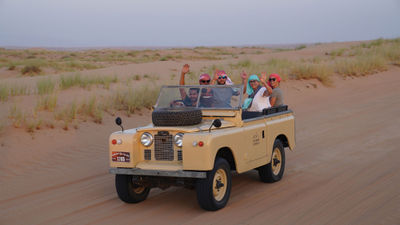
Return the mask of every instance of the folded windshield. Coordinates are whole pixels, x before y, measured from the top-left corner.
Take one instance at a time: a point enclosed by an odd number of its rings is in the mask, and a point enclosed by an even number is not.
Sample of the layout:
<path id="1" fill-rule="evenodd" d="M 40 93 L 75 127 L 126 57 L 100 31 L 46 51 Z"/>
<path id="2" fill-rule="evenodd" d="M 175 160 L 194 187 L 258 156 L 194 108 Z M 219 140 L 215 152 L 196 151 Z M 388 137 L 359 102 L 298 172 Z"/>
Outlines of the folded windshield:
<path id="1" fill-rule="evenodd" d="M 162 86 L 159 97 L 156 104 L 156 108 L 168 108 L 189 107 L 215 109 L 237 109 L 241 107 L 243 89 L 243 85 L 196 85 L 190 86 L 184 85 L 186 86 Z"/>

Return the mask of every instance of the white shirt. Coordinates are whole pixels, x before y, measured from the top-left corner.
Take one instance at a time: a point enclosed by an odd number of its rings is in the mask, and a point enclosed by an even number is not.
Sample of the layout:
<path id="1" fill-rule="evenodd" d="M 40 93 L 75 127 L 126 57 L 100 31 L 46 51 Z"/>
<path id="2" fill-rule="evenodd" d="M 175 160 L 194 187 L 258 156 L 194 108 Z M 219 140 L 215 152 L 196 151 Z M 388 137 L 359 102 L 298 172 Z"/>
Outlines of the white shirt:
<path id="1" fill-rule="evenodd" d="M 261 87 L 255 96 L 254 97 L 251 106 L 248 110 L 249 111 L 256 111 L 261 112 L 264 108 L 268 108 L 271 107 L 269 99 L 269 96 L 263 96 L 263 95 L 267 88 L 263 87 L 262 88 Z"/>

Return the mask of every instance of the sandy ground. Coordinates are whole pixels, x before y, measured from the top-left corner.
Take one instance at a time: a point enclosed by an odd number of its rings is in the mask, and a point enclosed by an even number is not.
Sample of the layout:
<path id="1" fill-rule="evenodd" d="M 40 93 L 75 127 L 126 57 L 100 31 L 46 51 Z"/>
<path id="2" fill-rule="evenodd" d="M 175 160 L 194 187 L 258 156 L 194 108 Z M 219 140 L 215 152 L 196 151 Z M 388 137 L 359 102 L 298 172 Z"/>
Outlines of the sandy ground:
<path id="1" fill-rule="evenodd" d="M 0 224 L 206 224 L 400 224 L 400 91 L 400 69 L 395 67 L 386 72 L 361 78 L 347 79 L 335 78 L 334 87 L 306 87 L 311 81 L 291 81 L 283 83 L 286 101 L 296 116 L 296 151 L 287 150 L 287 160 L 284 178 L 279 183 L 267 184 L 259 182 L 257 171 L 252 171 L 234 176 L 231 197 L 226 208 L 216 212 L 203 211 L 198 205 L 194 191 L 176 187 L 165 190 L 153 189 L 147 200 L 139 204 L 126 204 L 118 199 L 114 185 L 114 176 L 108 173 L 108 135 L 117 129 L 111 116 L 106 116 L 102 125 L 83 123 L 78 130 L 63 131 L 58 129 L 41 131 L 33 136 L 15 129 L 4 132 L 0 137 Z M 150 122 L 149 112 L 124 119 L 124 124 L 129 127 L 144 125 Z"/>

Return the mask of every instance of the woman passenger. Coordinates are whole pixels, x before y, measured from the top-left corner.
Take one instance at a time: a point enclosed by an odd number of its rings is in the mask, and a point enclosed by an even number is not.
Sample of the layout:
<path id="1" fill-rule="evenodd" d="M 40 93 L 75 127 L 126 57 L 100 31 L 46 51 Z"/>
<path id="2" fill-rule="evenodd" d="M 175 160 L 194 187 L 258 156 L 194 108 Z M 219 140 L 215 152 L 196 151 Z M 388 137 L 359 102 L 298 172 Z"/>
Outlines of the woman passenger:
<path id="1" fill-rule="evenodd" d="M 272 88 L 266 83 L 266 73 L 262 73 L 262 75 L 261 79 L 256 75 L 251 75 L 248 79 L 247 79 L 247 75 L 248 74 L 242 73 L 241 77 L 245 79 L 243 80 L 247 80 L 245 88 L 246 93 L 248 94 L 248 98 L 244 100 L 243 109 L 244 109 L 248 110 L 246 111 L 257 111 L 261 112 L 264 108 L 268 108 L 271 107 L 270 102 L 269 96 L 272 92 Z"/>

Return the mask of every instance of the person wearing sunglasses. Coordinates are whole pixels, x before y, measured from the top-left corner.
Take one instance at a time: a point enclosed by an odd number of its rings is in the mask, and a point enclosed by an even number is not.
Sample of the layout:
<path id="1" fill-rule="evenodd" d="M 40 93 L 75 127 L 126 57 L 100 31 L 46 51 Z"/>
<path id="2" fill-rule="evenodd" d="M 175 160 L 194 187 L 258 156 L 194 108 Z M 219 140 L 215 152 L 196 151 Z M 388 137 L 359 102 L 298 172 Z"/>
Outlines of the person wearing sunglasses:
<path id="1" fill-rule="evenodd" d="M 270 74 L 268 81 L 268 85 L 272 88 L 272 92 L 270 95 L 270 103 L 272 107 L 277 106 L 283 105 L 283 93 L 281 89 L 280 88 L 280 84 L 281 78 L 278 74 L 272 73 L 274 74 Z"/>
<path id="2" fill-rule="evenodd" d="M 196 88 L 197 92 L 197 94 L 193 88 L 189 89 L 189 94 L 186 94 L 185 90 L 181 87 L 180 92 L 181 96 L 185 106 L 196 106 L 197 97 L 199 92 L 200 91 Z M 211 89 L 202 89 L 200 99 L 200 106 L 203 107 L 211 107 L 213 93 Z M 186 64 L 182 67 L 181 74 L 179 85 L 185 85 L 185 76 L 189 71 L 190 67 L 189 64 Z M 209 85 L 211 81 L 211 77 L 207 74 L 201 74 L 199 77 L 199 84 L 202 85 Z"/>
<path id="3" fill-rule="evenodd" d="M 243 70 L 241 76 L 245 84 L 246 84 L 244 90 L 246 94 L 247 92 L 248 98 L 244 102 L 242 108 L 248 111 L 257 112 L 255 111 L 261 112 L 265 108 L 271 107 L 270 102 L 270 98 L 269 96 L 272 92 L 272 88 L 267 84 L 266 79 L 267 75 L 264 71 L 261 75 L 261 79 L 256 75 L 254 74 L 247 78 L 247 74 Z"/>
<path id="4" fill-rule="evenodd" d="M 186 64 L 182 67 L 181 74 L 179 85 L 185 85 L 185 76 L 189 71 L 190 67 L 189 64 Z M 209 74 L 205 73 L 199 76 L 199 84 L 202 85 L 209 85 L 211 81 L 211 78 Z"/>
<path id="5" fill-rule="evenodd" d="M 230 108 L 231 106 L 231 100 L 232 96 L 237 96 L 240 94 L 239 91 L 233 88 L 214 88 L 213 91 L 213 106 L 215 107 Z M 218 85 L 226 85 L 233 84 L 230 80 L 225 71 L 221 70 L 216 70 L 215 75 L 214 73 L 214 78 L 211 82 L 212 86 L 216 81 Z M 229 81 L 230 83 L 227 82 Z"/>

